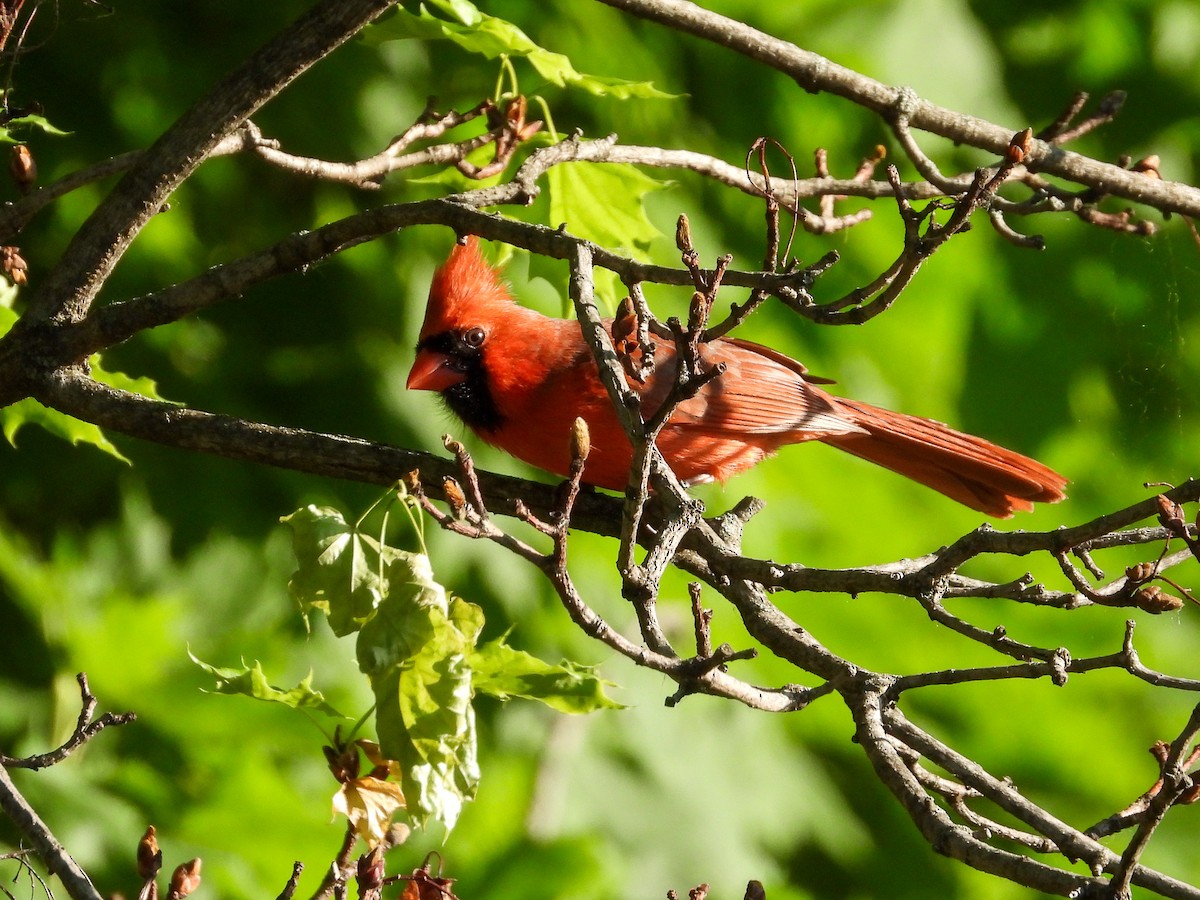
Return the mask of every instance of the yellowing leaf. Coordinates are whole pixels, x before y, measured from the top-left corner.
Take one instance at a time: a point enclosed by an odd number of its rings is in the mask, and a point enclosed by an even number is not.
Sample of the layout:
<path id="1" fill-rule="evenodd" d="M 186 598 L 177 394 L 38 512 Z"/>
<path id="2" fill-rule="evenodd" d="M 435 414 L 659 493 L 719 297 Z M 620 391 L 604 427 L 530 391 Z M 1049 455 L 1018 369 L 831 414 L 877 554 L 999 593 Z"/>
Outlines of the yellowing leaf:
<path id="1" fill-rule="evenodd" d="M 364 776 L 345 783 L 332 799 L 333 813 L 347 816 L 355 831 L 372 848 L 388 835 L 392 818 L 396 811 L 405 807 L 405 798 L 399 786 L 393 783 L 370 776 Z"/>

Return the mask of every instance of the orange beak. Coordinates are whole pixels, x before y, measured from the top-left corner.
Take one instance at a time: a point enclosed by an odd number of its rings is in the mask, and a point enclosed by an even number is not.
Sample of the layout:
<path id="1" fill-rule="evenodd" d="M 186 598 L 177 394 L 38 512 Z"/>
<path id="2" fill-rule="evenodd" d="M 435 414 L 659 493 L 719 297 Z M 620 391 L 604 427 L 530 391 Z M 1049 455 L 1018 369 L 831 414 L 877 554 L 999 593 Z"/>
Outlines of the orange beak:
<path id="1" fill-rule="evenodd" d="M 424 390 L 440 392 L 465 380 L 466 375 L 447 354 L 426 348 L 419 350 L 406 382 L 407 390 Z"/>

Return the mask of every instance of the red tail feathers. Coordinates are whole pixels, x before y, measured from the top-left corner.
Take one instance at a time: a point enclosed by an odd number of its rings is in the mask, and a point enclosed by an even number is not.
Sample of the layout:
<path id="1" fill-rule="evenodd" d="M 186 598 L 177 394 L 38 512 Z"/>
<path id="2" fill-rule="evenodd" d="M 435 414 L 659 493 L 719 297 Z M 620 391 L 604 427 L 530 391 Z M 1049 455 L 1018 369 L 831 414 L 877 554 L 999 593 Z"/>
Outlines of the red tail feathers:
<path id="1" fill-rule="evenodd" d="M 1011 517 L 1014 511 L 1031 511 L 1034 502 L 1055 502 L 1064 498 L 1065 478 L 1037 461 L 977 437 L 956 431 L 936 421 L 889 411 L 851 400 L 833 398 L 843 415 L 866 432 L 825 437 L 823 442 L 887 468 L 927 486 L 969 507 L 1000 518 Z"/>

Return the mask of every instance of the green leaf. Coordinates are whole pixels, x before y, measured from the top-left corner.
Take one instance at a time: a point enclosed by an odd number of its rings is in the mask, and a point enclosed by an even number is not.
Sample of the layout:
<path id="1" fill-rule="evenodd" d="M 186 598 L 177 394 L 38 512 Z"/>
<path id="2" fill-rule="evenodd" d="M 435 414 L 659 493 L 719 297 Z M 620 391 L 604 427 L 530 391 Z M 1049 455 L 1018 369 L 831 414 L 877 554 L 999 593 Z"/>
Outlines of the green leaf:
<path id="1" fill-rule="evenodd" d="M 466 0 L 431 0 L 431 4 L 452 17 L 455 22 L 435 17 L 424 4 L 419 5 L 416 14 L 404 8 L 369 29 L 368 39 L 375 41 L 415 38 L 424 40 L 447 39 L 468 51 L 492 59 L 503 56 L 525 58 L 544 79 L 560 87 L 577 87 L 595 95 L 619 98 L 662 99 L 676 96 L 661 91 L 648 82 L 635 82 L 586 74 L 576 70 L 567 56 L 541 48 L 513 23 L 483 13 Z"/>
<path id="2" fill-rule="evenodd" d="M 481 607 L 458 596 L 451 596 L 448 611 L 448 621 L 462 636 L 464 649 L 471 649 L 476 643 L 485 623 L 484 615 Z"/>
<path id="3" fill-rule="evenodd" d="M 565 223 L 571 232 L 603 246 L 645 250 L 651 242 L 661 236 L 661 232 L 647 216 L 644 205 L 645 196 L 669 186 L 646 175 L 630 164 L 586 164 L 566 163 L 551 168 L 547 173 L 550 190 L 550 219 L 555 225 Z"/>
<path id="4" fill-rule="evenodd" d="M 36 424 L 53 434 L 74 444 L 89 444 L 125 462 L 130 462 L 109 440 L 98 426 L 85 422 L 44 406 L 30 397 L 0 410 L 0 426 L 7 441 L 15 447 L 17 434 L 25 424 Z M 119 389 L 132 391 L 151 398 L 161 400 L 154 382 L 147 378 L 132 378 L 121 373 L 105 371 L 98 353 L 89 359 L 92 376 L 98 381 Z M 17 319 L 16 313 L 0 301 L 0 336 L 8 332 Z"/>
<path id="5" fill-rule="evenodd" d="M 480 608 L 460 598 L 449 599 L 444 588 L 434 580 L 428 557 L 384 546 L 352 525 L 335 509 L 310 505 L 281 520 L 293 530 L 293 549 L 299 565 L 288 586 L 306 611 L 316 608 L 327 613 L 332 629 L 341 636 L 358 631 L 356 649 L 359 667 L 369 678 L 376 701 L 376 724 L 382 755 L 399 763 L 402 791 L 407 801 L 407 815 L 416 826 L 433 819 L 452 829 L 465 803 L 474 796 L 479 779 L 472 693 L 472 673 L 467 661 L 484 622 Z"/>
<path id="6" fill-rule="evenodd" d="M 482 608 L 460 597 L 452 596 L 435 580 L 427 556 L 396 550 L 357 530 L 335 509 L 310 505 L 281 520 L 291 528 L 298 566 L 289 583 L 290 590 L 304 608 L 325 611 L 336 634 L 358 632 L 356 652 L 359 668 L 369 679 L 374 694 L 376 727 L 382 756 L 397 763 L 408 818 L 418 828 L 435 819 L 451 830 L 466 803 L 475 796 L 480 777 L 473 696 L 477 689 L 499 698 L 526 697 L 570 713 L 619 706 L 603 694 L 604 682 L 589 671 L 566 663 L 554 667 L 496 641 L 477 649 L 476 645 L 485 623 Z"/>
<path id="7" fill-rule="evenodd" d="M 357 632 L 390 590 L 403 590 L 409 601 L 447 605 L 444 589 L 433 580 L 431 567 L 427 556 L 380 545 L 379 541 L 349 525 L 337 509 L 310 505 L 282 519 L 293 531 L 293 550 L 299 566 L 289 582 L 290 593 L 300 604 L 306 616 L 313 608 L 325 612 L 335 633 L 341 636 Z"/>
<path id="8" fill-rule="evenodd" d="M 468 701 L 459 715 L 435 713 L 417 720 L 418 728 L 445 728 L 442 739 L 433 744 L 413 740 L 403 711 L 422 697 L 427 704 L 438 705 L 446 694 L 453 700 L 455 685 L 462 685 L 470 675 L 461 668 L 454 672 L 448 663 L 446 676 L 430 686 L 422 686 L 422 678 L 398 666 L 373 684 L 377 700 L 376 723 L 382 752 L 398 762 L 401 772 L 401 788 L 407 800 L 406 814 L 415 826 L 422 826 L 432 819 L 443 823 L 448 831 L 455 825 L 465 803 L 475 796 L 480 776 L 478 764 L 474 713 Z M 409 697 L 408 703 L 401 704 L 401 697 Z M 467 691 L 459 690 L 457 696 L 465 696 Z"/>
<path id="9" fill-rule="evenodd" d="M 69 136 L 71 132 L 64 131 L 51 124 L 43 115 L 27 115 L 11 119 L 0 129 L 0 142 L 15 143 L 21 143 L 25 140 L 12 134 L 12 130 L 26 128 L 57 136 Z"/>
<path id="10" fill-rule="evenodd" d="M 0 423 L 5 437 L 11 445 L 16 446 L 16 435 L 25 424 L 36 424 L 51 433 L 73 444 L 85 444 L 93 446 L 124 462 L 130 462 L 108 439 L 100 428 L 43 406 L 31 397 L 0 410 Z"/>
<path id="11" fill-rule="evenodd" d="M 424 825 L 430 818 L 441 822 L 449 829 L 455 824 L 464 804 L 475 795 L 480 777 L 472 696 L 472 672 L 467 660 L 482 622 L 482 612 L 474 605 L 455 597 L 449 613 L 445 604 L 414 602 L 412 596 L 390 596 L 381 603 L 359 633 L 358 646 L 359 667 L 369 675 L 376 698 L 376 722 L 382 755 L 400 763 L 402 789 L 407 801 L 407 813 L 415 825 Z"/>
<path id="12" fill-rule="evenodd" d="M 430 4 L 440 9 L 445 13 L 456 19 L 462 24 L 468 26 L 473 26 L 479 23 L 483 17 L 481 11 L 469 0 L 429 0 Z"/>
<path id="13" fill-rule="evenodd" d="M 146 398 L 168 402 L 175 402 L 167 400 L 158 393 L 157 385 L 154 380 L 143 376 L 136 377 L 115 371 L 109 371 L 104 368 L 99 354 L 94 354 L 89 360 L 92 376 L 98 381 L 116 389 L 136 393 Z"/>
<path id="14" fill-rule="evenodd" d="M 446 628 L 445 604 L 438 602 L 437 592 L 432 589 L 414 585 L 405 585 L 405 589 L 382 600 L 375 614 L 369 616 L 361 627 L 357 647 L 358 662 L 361 670 L 371 678 L 385 673 L 395 665 L 411 660 L 437 639 L 441 640 L 436 631 Z"/>
<path id="15" fill-rule="evenodd" d="M 564 224 L 570 232 L 605 247 L 625 250 L 639 260 L 647 260 L 646 247 L 662 234 L 645 213 L 645 198 L 649 193 L 667 188 L 669 184 L 649 177 L 633 166 L 625 164 L 587 164 L 565 163 L 551 167 L 546 174 L 549 198 L 549 225 L 555 227 Z M 596 269 L 596 292 L 613 310 L 625 290 L 613 272 Z"/>
<path id="16" fill-rule="evenodd" d="M 613 684 L 598 677 L 589 669 L 565 660 L 556 666 L 527 653 L 513 648 L 501 638 L 479 647 L 471 657 L 475 690 L 503 700 L 516 697 L 539 701 L 563 713 L 584 713 L 602 709 L 619 709 L 624 707 L 606 695 L 604 688 Z"/>
<path id="17" fill-rule="evenodd" d="M 26 115 L 9 120 L 8 127 L 15 127 L 28 126 L 45 133 L 57 136 L 67 136 L 72 133 L 62 130 L 51 124 L 44 116 L 38 115 Z"/>
<path id="18" fill-rule="evenodd" d="M 268 702 L 277 703 L 296 709 L 313 709 L 333 717 L 348 718 L 326 702 L 322 694 L 312 688 L 312 670 L 296 687 L 286 690 L 275 687 L 269 683 L 260 662 L 256 661 L 253 667 L 246 666 L 244 662 L 240 669 L 216 667 L 202 661 L 189 651 L 188 655 L 194 663 L 216 679 L 215 693 L 242 695 Z"/>

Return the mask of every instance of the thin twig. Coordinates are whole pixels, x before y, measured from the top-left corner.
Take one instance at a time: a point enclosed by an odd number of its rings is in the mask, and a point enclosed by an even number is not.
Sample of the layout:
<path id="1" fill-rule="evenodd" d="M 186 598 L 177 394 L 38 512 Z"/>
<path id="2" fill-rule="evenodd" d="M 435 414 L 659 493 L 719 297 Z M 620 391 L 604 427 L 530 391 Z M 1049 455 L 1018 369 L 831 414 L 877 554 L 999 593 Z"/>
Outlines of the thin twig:
<path id="1" fill-rule="evenodd" d="M 1196 704 L 1185 726 L 1171 745 L 1162 765 L 1162 787 L 1151 800 L 1132 839 L 1126 847 L 1112 876 L 1111 889 L 1113 900 L 1128 900 L 1130 887 L 1141 856 L 1169 809 L 1183 792 L 1192 786 L 1192 779 L 1183 769 L 1182 762 L 1200 731 L 1200 704 Z"/>
<path id="2" fill-rule="evenodd" d="M 135 721 L 137 717 L 134 712 L 118 713 L 105 713 L 93 722 L 92 717 L 97 704 L 97 698 L 91 693 L 86 674 L 81 672 L 75 676 L 81 692 L 81 709 L 73 732 L 62 745 L 53 751 L 22 758 L 17 758 L 0 755 L 0 765 L 9 768 L 24 768 L 36 770 L 54 765 L 60 762 L 107 727 L 124 725 Z"/>

